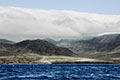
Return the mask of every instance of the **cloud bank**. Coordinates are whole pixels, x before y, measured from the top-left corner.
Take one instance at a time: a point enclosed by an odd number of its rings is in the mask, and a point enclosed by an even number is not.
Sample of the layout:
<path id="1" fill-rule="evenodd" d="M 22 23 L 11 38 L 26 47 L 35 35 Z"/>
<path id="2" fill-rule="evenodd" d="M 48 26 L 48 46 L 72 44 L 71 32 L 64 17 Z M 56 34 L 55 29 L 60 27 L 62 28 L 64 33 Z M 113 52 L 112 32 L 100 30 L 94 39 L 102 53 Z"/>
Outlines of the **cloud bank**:
<path id="1" fill-rule="evenodd" d="M 56 39 L 72 37 L 79 37 L 84 35 L 95 34 L 110 32 L 120 32 L 120 15 L 107 15 L 91 13 L 87 13 L 71 11 L 63 10 L 49 10 L 31 9 L 22 8 L 10 7 L 0 7 L 0 38 L 9 38 L 9 39 L 18 41 L 22 39 L 31 39 L 38 38 L 51 37 Z"/>

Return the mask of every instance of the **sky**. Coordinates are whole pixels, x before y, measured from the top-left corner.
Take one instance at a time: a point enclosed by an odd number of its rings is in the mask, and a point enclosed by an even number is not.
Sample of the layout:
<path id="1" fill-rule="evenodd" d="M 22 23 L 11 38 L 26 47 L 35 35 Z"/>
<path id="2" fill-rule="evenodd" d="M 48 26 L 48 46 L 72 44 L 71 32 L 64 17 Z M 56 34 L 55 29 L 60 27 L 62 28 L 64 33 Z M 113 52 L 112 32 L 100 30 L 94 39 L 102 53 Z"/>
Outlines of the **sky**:
<path id="1" fill-rule="evenodd" d="M 70 10 L 82 12 L 95 13 L 106 14 L 119 15 L 120 13 L 120 0 L 0 0 L 0 6 L 11 6 L 15 7 L 30 8 L 41 9 L 52 10 L 50 9 L 57 10 Z"/>
<path id="2" fill-rule="evenodd" d="M 9 39 L 15 41 L 20 41 L 26 39 L 31 39 L 46 38 L 51 38 L 56 40 L 66 38 L 78 38 L 85 35 L 91 35 L 96 34 L 109 33 L 120 32 L 120 4 L 119 6 L 120 0 L 0 0 L 0 38 Z"/>

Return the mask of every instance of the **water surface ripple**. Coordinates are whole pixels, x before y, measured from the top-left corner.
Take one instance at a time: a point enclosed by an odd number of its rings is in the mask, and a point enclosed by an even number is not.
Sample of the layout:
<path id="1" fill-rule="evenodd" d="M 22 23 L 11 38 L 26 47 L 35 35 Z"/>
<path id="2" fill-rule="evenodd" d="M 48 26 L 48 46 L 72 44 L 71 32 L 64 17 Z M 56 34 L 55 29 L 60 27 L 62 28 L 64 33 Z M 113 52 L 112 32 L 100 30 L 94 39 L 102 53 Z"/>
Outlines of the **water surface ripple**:
<path id="1" fill-rule="evenodd" d="M 1 64 L 0 67 L 0 80 L 120 80 L 120 65 L 118 64 Z"/>

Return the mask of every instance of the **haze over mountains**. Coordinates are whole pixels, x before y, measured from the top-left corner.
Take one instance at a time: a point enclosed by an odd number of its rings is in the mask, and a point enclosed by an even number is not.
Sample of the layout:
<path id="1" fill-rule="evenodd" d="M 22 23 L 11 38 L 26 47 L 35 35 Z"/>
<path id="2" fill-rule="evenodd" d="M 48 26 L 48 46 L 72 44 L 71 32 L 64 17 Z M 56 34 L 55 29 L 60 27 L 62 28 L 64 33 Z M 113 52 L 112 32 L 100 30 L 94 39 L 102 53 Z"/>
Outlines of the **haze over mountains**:
<path id="1" fill-rule="evenodd" d="M 0 7 L 0 36 L 6 39 L 7 38 L 11 39 L 9 40 L 14 40 L 19 41 L 25 39 L 32 39 L 50 37 L 50 38 L 59 39 L 66 38 L 79 37 L 81 36 L 95 34 L 109 32 L 120 32 L 120 15 L 107 15 L 91 13 L 78 12 L 74 11 L 60 10 L 49 10 L 31 9 L 24 8 L 10 7 Z"/>
<path id="2" fill-rule="evenodd" d="M 5 39 L 0 39 L 0 43 L 4 43 L 13 44 L 16 42 Z"/>

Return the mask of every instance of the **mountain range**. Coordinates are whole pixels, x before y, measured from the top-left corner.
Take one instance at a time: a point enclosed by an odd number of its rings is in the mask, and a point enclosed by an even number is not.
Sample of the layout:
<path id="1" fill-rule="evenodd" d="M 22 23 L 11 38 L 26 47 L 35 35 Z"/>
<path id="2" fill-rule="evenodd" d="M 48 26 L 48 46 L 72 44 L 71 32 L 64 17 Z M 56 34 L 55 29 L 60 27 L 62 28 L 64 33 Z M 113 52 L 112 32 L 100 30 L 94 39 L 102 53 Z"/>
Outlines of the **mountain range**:
<path id="1" fill-rule="evenodd" d="M 25 54 L 35 54 L 43 56 L 63 56 L 76 57 L 76 59 L 80 57 L 96 59 L 111 61 L 120 62 L 120 34 L 104 34 L 106 35 L 95 36 L 91 38 L 84 39 L 63 39 L 59 41 L 56 41 L 52 39 L 48 38 L 42 39 L 30 40 L 26 40 L 19 42 L 15 43 L 15 42 L 4 39 L 1 39 L 0 42 L 0 56 L 9 56 Z"/>

